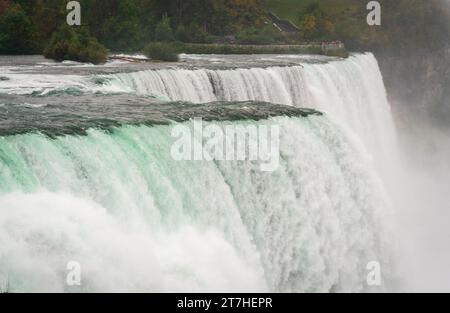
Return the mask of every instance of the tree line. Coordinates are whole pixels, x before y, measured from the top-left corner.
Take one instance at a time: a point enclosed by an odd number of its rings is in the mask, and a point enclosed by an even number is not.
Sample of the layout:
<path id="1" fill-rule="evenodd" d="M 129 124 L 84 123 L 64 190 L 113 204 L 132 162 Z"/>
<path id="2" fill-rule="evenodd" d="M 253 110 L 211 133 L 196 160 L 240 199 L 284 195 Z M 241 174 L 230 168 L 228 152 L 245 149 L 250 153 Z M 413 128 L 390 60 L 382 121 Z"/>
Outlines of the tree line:
<path id="1" fill-rule="evenodd" d="M 433 48 L 447 43 L 449 36 L 448 17 L 442 14 L 439 4 L 443 0 L 380 0 L 383 9 L 382 25 L 378 27 L 371 27 L 366 24 L 366 1 L 356 0 L 300 0 L 292 8 L 297 17 L 292 21 L 300 27 L 299 34 L 287 37 L 269 22 L 265 8 L 268 0 L 79 0 L 82 8 L 82 27 L 68 28 L 66 24 L 66 5 L 69 0 L 0 0 L 0 54 L 25 54 L 46 52 L 57 59 L 80 53 L 82 59 L 99 58 L 108 49 L 114 51 L 140 51 L 148 42 L 167 42 L 206 43 L 219 42 L 225 38 L 232 37 L 237 43 L 252 44 L 291 43 L 340 39 L 351 51 L 392 49 L 398 51 L 420 48 Z"/>
<path id="2" fill-rule="evenodd" d="M 167 35 L 163 40 L 176 39 L 192 42 L 209 42 L 215 37 L 238 33 L 245 29 L 261 27 L 264 22 L 264 14 L 261 8 L 261 0 L 79 0 L 82 8 L 82 27 L 108 49 L 124 51 L 141 49 L 144 43 L 157 40 L 162 36 Z M 64 27 L 67 13 L 66 8 L 67 0 L 0 0 L 0 53 L 35 53 L 43 51 L 51 39 L 53 34 Z M 169 24 L 170 31 L 164 35 L 163 30 Z M 160 33 L 156 32 L 159 27 Z"/>

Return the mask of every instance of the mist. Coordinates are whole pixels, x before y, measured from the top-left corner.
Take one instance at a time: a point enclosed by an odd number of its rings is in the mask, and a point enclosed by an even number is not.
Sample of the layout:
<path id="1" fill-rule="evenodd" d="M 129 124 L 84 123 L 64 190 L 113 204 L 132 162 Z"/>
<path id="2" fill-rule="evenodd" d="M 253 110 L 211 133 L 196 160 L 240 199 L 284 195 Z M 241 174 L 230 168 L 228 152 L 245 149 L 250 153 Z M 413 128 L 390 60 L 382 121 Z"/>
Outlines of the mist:
<path id="1" fill-rule="evenodd" d="M 450 292 L 450 246 L 449 242 L 450 232 L 448 225 L 450 218 L 450 211 L 448 199 L 448 194 L 450 190 L 450 129 L 446 126 L 440 125 L 430 119 L 423 117 L 419 118 L 413 113 L 408 117 L 403 119 L 409 121 L 407 125 L 398 125 L 398 141 L 400 148 L 401 165 L 399 169 L 398 186 L 394 189 L 396 205 L 396 228 L 399 238 L 398 270 L 401 276 L 400 291 L 421 292 Z"/>

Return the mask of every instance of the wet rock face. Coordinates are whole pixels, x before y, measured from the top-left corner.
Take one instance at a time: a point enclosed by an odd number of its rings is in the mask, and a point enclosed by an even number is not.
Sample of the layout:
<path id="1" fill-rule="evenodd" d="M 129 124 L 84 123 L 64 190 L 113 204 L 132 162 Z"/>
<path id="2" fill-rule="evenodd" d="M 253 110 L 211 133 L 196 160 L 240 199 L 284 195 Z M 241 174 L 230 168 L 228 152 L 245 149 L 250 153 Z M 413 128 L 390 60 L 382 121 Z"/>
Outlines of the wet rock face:
<path id="1" fill-rule="evenodd" d="M 378 58 L 385 82 L 386 88 L 393 107 L 393 109 L 400 122 L 406 122 L 412 119 L 426 118 L 438 124 L 447 125 L 450 121 L 450 47 L 448 47 L 437 51 L 429 52 L 420 52 L 412 54 L 408 56 L 379 56 Z"/>

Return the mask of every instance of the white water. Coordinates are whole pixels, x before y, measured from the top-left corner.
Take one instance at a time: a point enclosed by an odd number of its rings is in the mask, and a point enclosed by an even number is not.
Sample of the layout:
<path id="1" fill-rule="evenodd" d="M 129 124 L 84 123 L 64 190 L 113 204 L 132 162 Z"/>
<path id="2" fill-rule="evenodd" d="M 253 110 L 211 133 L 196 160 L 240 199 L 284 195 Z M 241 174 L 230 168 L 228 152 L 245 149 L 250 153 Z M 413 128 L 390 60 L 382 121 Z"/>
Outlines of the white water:
<path id="1" fill-rule="evenodd" d="M 361 137 L 368 148 L 379 156 L 391 156 L 396 138 L 393 122 L 381 74 L 376 60 L 372 54 L 355 55 L 344 61 L 336 61 L 325 64 L 304 64 L 297 66 L 223 70 L 191 70 L 169 69 L 115 75 L 105 88 L 115 90 L 131 90 L 140 94 L 164 96 L 171 100 L 181 100 L 194 102 L 231 101 L 257 100 L 318 109 L 339 119 Z"/>
<path id="2" fill-rule="evenodd" d="M 281 168 L 273 173 L 260 173 L 256 164 L 231 162 L 174 162 L 169 155 L 172 140 L 168 126 L 149 127 L 124 127 L 111 134 L 91 129 L 87 137 L 65 136 L 53 140 L 34 134 L 0 138 L 0 278 L 8 277 L 13 291 L 72 291 L 65 283 L 66 263 L 72 260 L 81 262 L 83 273 L 82 291 L 366 291 L 366 263 L 375 260 L 383 265 L 385 279 L 389 280 L 391 249 L 385 223 L 390 211 L 382 184 L 376 173 L 395 152 L 395 133 L 383 84 L 376 60 L 370 53 L 326 64 L 304 64 L 300 66 L 228 70 L 190 70 L 172 69 L 113 75 L 106 86 L 96 86 L 80 77 L 67 77 L 59 84 L 45 86 L 45 90 L 77 86 L 84 90 L 123 91 L 195 102 L 250 100 L 260 100 L 297 106 L 317 108 L 328 113 L 329 117 L 312 117 L 301 119 L 277 118 L 270 121 L 281 125 Z"/>
<path id="3" fill-rule="evenodd" d="M 311 64 L 297 60 L 298 66 L 291 66 L 262 68 L 213 70 L 203 69 L 194 70 L 178 69 L 165 69 L 99 76 L 106 81 L 99 85 L 94 83 L 95 79 L 78 75 L 51 75 L 15 73 L 11 68 L 2 71 L 1 75 L 9 79 L 0 83 L 0 93 L 13 94 L 36 94 L 43 95 L 60 92 L 127 93 L 135 93 L 154 96 L 160 99 L 176 101 L 180 100 L 201 103 L 216 101 L 237 101 L 256 100 L 308 108 L 315 108 L 339 119 L 344 127 L 348 127 L 361 138 L 368 149 L 379 157 L 391 157 L 396 145 L 396 137 L 391 113 L 378 63 L 371 53 L 356 55 L 342 61 L 331 61 L 325 64 Z"/>
<path id="4" fill-rule="evenodd" d="M 82 264 L 84 281 L 80 291 L 265 291 L 358 291 L 369 290 L 365 283 L 367 261 L 378 260 L 388 270 L 390 255 L 383 222 L 388 206 L 380 183 L 358 143 L 349 141 L 336 125 L 323 117 L 297 118 L 280 117 L 267 122 L 281 125 L 281 161 L 279 170 L 272 173 L 261 172 L 258 165 L 251 162 L 176 162 L 170 157 L 171 139 L 169 126 L 147 127 L 124 127 L 111 134 L 92 129 L 87 137 L 63 137 L 53 140 L 37 134 L 22 135 L 0 139 L 0 191 L 0 267 L 3 280 L 8 275 L 12 288 L 18 291 L 71 291 L 64 283 L 66 262 L 74 260 Z"/>
<path id="5" fill-rule="evenodd" d="M 342 61 L 331 61 L 325 64 L 309 64 L 296 60 L 299 66 L 216 70 L 200 69 L 196 70 L 174 69 L 151 70 L 139 72 L 100 76 L 106 80 L 103 85 L 94 84 L 94 79 L 77 75 L 50 75 L 17 73 L 10 68 L 6 70 L 2 69 L 1 75 L 9 79 L 0 83 L 0 93 L 13 94 L 28 94 L 33 93 L 44 95 L 54 92 L 63 92 L 68 89 L 73 91 L 111 93 L 129 92 L 155 96 L 161 99 L 190 101 L 196 103 L 203 103 L 215 101 L 235 101 L 256 100 L 318 109 L 340 119 L 343 125 L 349 127 L 362 138 L 371 151 L 391 154 L 396 138 L 389 104 L 386 97 L 386 92 L 376 59 L 371 53 L 356 55 Z"/>

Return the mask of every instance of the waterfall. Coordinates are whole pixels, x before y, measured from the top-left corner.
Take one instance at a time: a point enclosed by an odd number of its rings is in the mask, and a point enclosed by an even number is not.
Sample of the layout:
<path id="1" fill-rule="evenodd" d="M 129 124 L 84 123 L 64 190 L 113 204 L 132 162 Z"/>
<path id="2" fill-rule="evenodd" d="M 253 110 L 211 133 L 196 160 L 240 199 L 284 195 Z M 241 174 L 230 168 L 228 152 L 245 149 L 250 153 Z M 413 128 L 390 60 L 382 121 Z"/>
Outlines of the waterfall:
<path id="1" fill-rule="evenodd" d="M 132 91 L 139 94 L 152 95 L 164 99 L 190 101 L 196 103 L 203 103 L 215 101 L 238 101 L 255 100 L 318 109 L 337 118 L 361 137 L 370 151 L 378 156 L 389 159 L 395 146 L 395 130 L 383 81 L 376 59 L 371 53 L 353 55 L 348 60 L 331 62 L 324 64 L 304 64 L 296 66 L 260 68 L 215 70 L 201 69 L 193 70 L 171 69 L 154 70 L 114 75 L 104 88 L 108 90 Z"/>
<path id="2" fill-rule="evenodd" d="M 174 68 L 87 77 L 76 75 L 44 75 L 15 73 L 10 70 L 5 72 L 4 77 L 9 78 L 0 85 L 0 94 L 29 94 L 46 96 L 65 94 L 77 95 L 87 93 L 101 93 L 105 94 L 128 93 L 152 96 L 167 101 L 189 101 L 195 103 L 206 103 L 214 101 L 240 101 L 255 100 L 301 107 L 315 108 L 340 120 L 341 124 L 348 127 L 362 139 L 370 151 L 381 158 L 389 159 L 395 145 L 395 131 L 383 81 L 376 58 L 370 53 L 352 55 L 348 59 L 316 64 L 307 62 L 294 66 L 270 66 L 265 68 L 211 69 L 188 69 Z"/>
<path id="3" fill-rule="evenodd" d="M 190 162 L 172 160 L 169 150 L 174 140 L 169 133 L 172 126 L 122 126 L 111 133 L 94 129 L 89 130 L 87 136 L 68 136 L 52 139 L 40 134 L 15 135 L 0 139 L 0 260 L 0 275 L 8 272 L 9 278 L 18 290 L 42 290 L 65 291 L 64 280 L 60 276 L 67 261 L 74 260 L 81 263 L 85 272 L 84 291 L 116 290 L 153 291 L 365 291 L 365 265 L 372 260 L 388 262 L 383 239 L 382 217 L 387 207 L 380 183 L 357 143 L 348 140 L 335 124 L 323 116 L 305 118 L 280 117 L 260 122 L 233 122 L 245 124 L 276 123 L 281 126 L 280 143 L 280 168 L 272 173 L 261 172 L 252 161 Z"/>
<path id="4" fill-rule="evenodd" d="M 170 152 L 175 140 L 171 132 L 178 124 L 194 129 L 193 120 L 151 125 L 120 121 L 110 128 L 86 127 L 84 135 L 69 132 L 47 137 L 41 122 L 33 131 L 10 133 L 0 137 L 0 283 L 7 280 L 13 291 L 120 291 L 184 292 L 239 291 L 311 292 L 370 291 L 366 279 L 368 262 L 378 261 L 388 282 L 392 256 L 386 220 L 390 206 L 380 169 L 390 160 L 395 142 L 395 132 L 386 95 L 376 59 L 370 54 L 358 54 L 344 60 L 320 64 L 301 64 L 293 66 L 239 69 L 164 69 L 86 77 L 68 75 L 59 81 L 50 75 L 42 82 L 30 74 L 31 88 L 17 89 L 13 78 L 0 92 L 66 99 L 60 94 L 68 91 L 74 97 L 91 93 L 101 102 L 102 94 L 127 93 L 174 101 L 182 100 L 195 103 L 228 102 L 254 100 L 256 106 L 263 101 L 297 107 L 315 108 L 327 114 L 289 117 L 284 114 L 270 114 L 264 119 L 206 121 L 223 129 L 228 125 L 254 126 L 278 125 L 280 129 L 279 168 L 272 172 L 263 172 L 256 161 L 175 161 Z M 75 289 L 66 284 L 67 264 L 70 260 L 81 264 L 83 284 Z M 74 129 L 74 113 L 68 117 L 57 111 L 52 112 L 67 129 Z"/>

